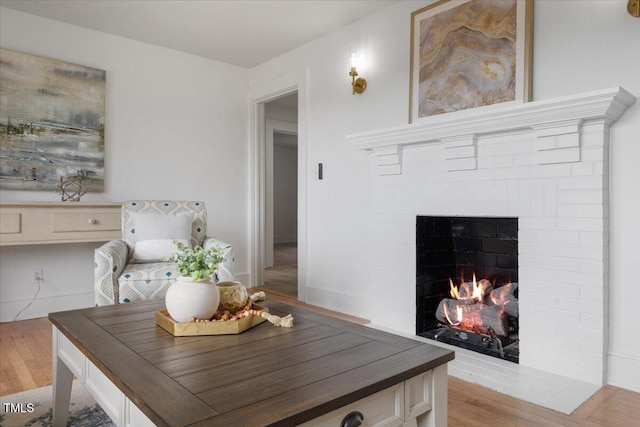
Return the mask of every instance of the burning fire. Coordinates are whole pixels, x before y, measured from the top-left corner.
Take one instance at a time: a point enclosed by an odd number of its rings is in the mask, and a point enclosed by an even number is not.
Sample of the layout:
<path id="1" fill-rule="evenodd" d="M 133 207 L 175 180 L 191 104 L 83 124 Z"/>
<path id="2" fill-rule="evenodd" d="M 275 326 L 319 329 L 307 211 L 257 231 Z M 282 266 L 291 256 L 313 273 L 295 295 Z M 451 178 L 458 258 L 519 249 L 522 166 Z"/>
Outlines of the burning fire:
<path id="1" fill-rule="evenodd" d="M 483 301 L 487 288 L 490 282 L 486 280 L 482 280 L 478 284 L 475 273 L 473 273 L 473 278 L 471 284 L 471 289 L 469 289 L 469 283 L 465 282 L 462 277 L 460 286 L 455 286 L 449 277 L 450 287 L 450 294 L 453 299 L 462 300 L 471 300 L 479 302 Z"/>
<path id="2" fill-rule="evenodd" d="M 463 330 L 484 334 L 496 334 L 500 336 L 506 336 L 508 332 L 508 316 L 517 317 L 518 313 L 517 306 L 518 302 L 513 292 L 517 289 L 517 283 L 509 283 L 496 287 L 490 281 L 485 279 L 477 280 L 475 272 L 471 282 L 466 282 L 461 277 L 461 284 L 455 285 L 450 277 L 450 298 L 443 298 L 438 307 L 436 316 L 439 321 Z"/>
<path id="3" fill-rule="evenodd" d="M 455 286 L 454 285 L 451 278 L 449 276 L 450 288 L 450 294 L 452 298 L 456 299 L 460 299 L 460 295 L 457 287 Z"/>
<path id="4" fill-rule="evenodd" d="M 444 315 L 448 323 L 453 326 L 459 326 L 465 329 L 475 330 L 476 326 L 483 324 L 481 319 L 480 319 L 476 308 L 483 307 L 484 298 L 490 282 L 486 280 L 478 281 L 475 273 L 473 273 L 471 282 L 465 282 L 463 277 L 461 277 L 461 283 L 457 287 L 449 277 L 451 298 L 458 302 L 455 306 L 455 316 L 452 315 L 453 309 L 447 304 L 443 307 Z M 473 307 L 474 304 L 481 304 L 477 307 Z"/>
<path id="5" fill-rule="evenodd" d="M 457 306 L 456 309 L 457 320 L 455 321 L 452 320 L 449 315 L 449 310 L 447 306 L 445 306 L 444 310 L 444 314 L 449 324 L 453 326 L 457 326 L 461 324 L 463 317 L 463 311 L 461 306 Z"/>

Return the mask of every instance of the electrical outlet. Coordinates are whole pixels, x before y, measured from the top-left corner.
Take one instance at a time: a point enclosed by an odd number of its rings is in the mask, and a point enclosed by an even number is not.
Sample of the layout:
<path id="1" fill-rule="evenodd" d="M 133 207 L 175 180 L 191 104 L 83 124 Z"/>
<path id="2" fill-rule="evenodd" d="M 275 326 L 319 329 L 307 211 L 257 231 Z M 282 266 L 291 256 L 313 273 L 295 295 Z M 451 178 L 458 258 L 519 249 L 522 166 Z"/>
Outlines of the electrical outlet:
<path id="1" fill-rule="evenodd" d="M 41 268 L 37 269 L 36 268 L 33 272 L 33 282 L 31 283 L 36 284 L 41 283 L 44 281 L 43 274 L 43 269 Z"/>

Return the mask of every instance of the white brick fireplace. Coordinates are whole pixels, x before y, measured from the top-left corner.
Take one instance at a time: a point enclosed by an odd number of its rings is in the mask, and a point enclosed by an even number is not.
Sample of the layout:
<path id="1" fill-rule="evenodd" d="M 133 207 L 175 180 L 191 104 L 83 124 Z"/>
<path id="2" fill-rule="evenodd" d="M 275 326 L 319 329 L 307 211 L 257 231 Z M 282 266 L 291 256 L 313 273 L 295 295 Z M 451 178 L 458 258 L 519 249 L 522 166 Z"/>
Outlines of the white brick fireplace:
<path id="1" fill-rule="evenodd" d="M 619 87 L 579 95 L 515 105 L 501 105 L 431 117 L 417 124 L 350 136 L 348 140 L 358 148 L 371 151 L 371 275 L 375 312 L 380 314 L 372 322 L 409 335 L 415 334 L 416 265 L 416 215 L 440 216 L 517 217 L 519 221 L 518 244 L 519 255 L 520 365 L 451 347 L 456 351 L 456 360 L 449 366 L 451 374 L 542 405 L 569 412 L 606 382 L 608 343 L 609 230 L 608 181 L 609 128 L 635 101 L 635 97 Z"/>

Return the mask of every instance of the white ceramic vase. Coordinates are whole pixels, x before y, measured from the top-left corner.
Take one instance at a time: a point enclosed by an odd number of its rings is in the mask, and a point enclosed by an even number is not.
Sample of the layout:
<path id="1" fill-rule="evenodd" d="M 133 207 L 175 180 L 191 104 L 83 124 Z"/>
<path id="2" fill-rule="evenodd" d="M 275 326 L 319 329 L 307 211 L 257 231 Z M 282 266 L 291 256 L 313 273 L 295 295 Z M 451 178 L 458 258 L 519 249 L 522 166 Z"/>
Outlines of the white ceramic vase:
<path id="1" fill-rule="evenodd" d="M 218 288 L 213 280 L 210 278 L 195 280 L 191 277 L 179 276 L 173 284 L 168 289 L 165 298 L 165 302 L 167 310 L 172 318 L 178 323 L 188 322 L 190 318 L 205 319 L 211 319 L 217 310 L 220 302 L 220 296 Z"/>

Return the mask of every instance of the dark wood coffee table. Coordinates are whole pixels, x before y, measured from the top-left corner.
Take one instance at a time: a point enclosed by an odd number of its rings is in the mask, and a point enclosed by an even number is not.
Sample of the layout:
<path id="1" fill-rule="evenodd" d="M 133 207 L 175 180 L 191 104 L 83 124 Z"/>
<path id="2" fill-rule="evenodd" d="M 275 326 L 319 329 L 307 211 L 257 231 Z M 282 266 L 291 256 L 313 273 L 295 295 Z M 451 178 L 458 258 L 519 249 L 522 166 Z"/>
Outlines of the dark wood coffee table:
<path id="1" fill-rule="evenodd" d="M 396 425 L 416 419 L 421 426 L 445 426 L 447 421 L 447 382 L 446 363 L 455 357 L 452 351 L 327 316 L 281 302 L 269 300 L 261 303 L 269 307 L 271 313 L 283 316 L 290 313 L 294 316 L 294 328 L 279 328 L 265 322 L 238 335 L 175 337 L 155 324 L 154 313 L 164 307 L 164 301 L 98 307 L 50 314 L 49 319 L 53 324 L 54 390 L 54 425 L 66 425 L 73 374 L 86 386 L 117 425 L 202 426 L 292 426 L 306 423 L 336 425 L 349 414 L 360 412 L 367 423 L 378 422 Z"/>

